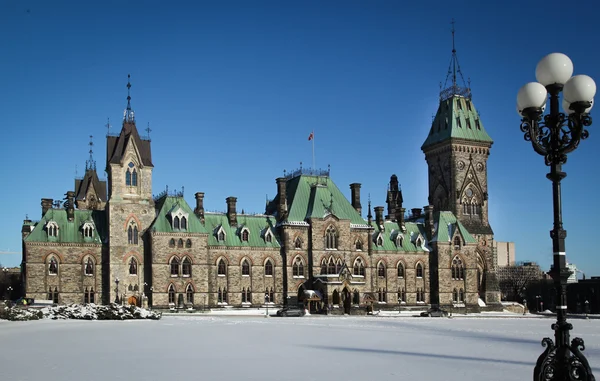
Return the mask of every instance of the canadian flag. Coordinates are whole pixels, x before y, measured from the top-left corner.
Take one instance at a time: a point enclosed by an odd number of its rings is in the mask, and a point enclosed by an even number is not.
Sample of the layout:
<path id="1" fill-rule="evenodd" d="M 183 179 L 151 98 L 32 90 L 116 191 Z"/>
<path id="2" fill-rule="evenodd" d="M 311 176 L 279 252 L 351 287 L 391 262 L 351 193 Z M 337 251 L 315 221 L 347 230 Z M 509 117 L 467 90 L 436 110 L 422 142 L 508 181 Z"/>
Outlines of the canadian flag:
<path id="1" fill-rule="evenodd" d="M 314 132 L 311 132 L 308 138 L 308 141 L 310 141 L 314 139 Z"/>

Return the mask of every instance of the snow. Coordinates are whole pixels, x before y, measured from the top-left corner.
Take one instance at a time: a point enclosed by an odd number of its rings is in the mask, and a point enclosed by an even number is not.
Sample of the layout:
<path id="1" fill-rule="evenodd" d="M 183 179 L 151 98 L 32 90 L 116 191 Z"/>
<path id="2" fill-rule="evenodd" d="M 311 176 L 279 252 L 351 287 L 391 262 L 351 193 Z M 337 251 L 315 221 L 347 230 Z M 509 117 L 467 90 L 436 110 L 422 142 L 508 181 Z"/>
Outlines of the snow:
<path id="1" fill-rule="evenodd" d="M 451 318 L 418 318 L 407 316 L 307 316 L 300 318 L 277 318 L 265 319 L 261 316 L 224 316 L 180 313 L 176 315 L 166 315 L 160 320 L 95 321 L 79 320 L 45 320 L 18 322 L 0 321 L 0 365 L 3 380 L 40 380 L 50 381 L 89 380 L 117 380 L 140 381 L 184 378 L 231 380 L 321 380 L 325 379 L 366 380 L 396 380 L 400 379 L 476 381 L 487 380 L 531 380 L 536 359 L 544 350 L 540 343 L 542 338 L 553 334 L 550 327 L 554 319 L 541 317 L 507 318 L 484 315 L 455 316 Z M 573 336 L 583 337 L 586 345 L 585 353 L 592 366 L 596 376 L 600 375 L 600 319 L 573 319 Z"/>

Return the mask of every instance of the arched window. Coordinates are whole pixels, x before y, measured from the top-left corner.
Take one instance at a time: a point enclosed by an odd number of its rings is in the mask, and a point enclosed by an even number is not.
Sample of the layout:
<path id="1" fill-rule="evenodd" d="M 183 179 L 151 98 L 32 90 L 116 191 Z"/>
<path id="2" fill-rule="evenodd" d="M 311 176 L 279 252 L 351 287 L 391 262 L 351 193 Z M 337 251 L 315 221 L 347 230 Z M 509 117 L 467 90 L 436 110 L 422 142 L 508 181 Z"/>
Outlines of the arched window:
<path id="1" fill-rule="evenodd" d="M 174 248 L 176 246 L 175 241 L 173 238 L 171 239 L 170 239 L 169 243 L 169 247 Z"/>
<path id="2" fill-rule="evenodd" d="M 190 248 L 192 247 L 192 243 L 191 239 L 187 239 L 186 242 L 186 248 Z"/>
<path id="3" fill-rule="evenodd" d="M 383 277 L 384 279 L 386 275 L 386 271 L 385 266 L 381 261 L 378 265 L 378 277 Z"/>
<path id="4" fill-rule="evenodd" d="M 403 263 L 400 262 L 399 264 L 398 262 L 397 275 L 399 278 L 403 278 L 404 276 L 404 267 Z"/>
<path id="5" fill-rule="evenodd" d="M 272 236 L 271 232 L 267 232 L 265 235 L 265 241 L 270 243 L 271 241 L 272 243 Z"/>
<path id="6" fill-rule="evenodd" d="M 459 291 L 458 300 L 459 302 L 463 302 L 465 301 L 464 294 L 464 290 L 461 288 Z"/>
<path id="7" fill-rule="evenodd" d="M 138 232 L 138 228 L 135 222 L 131 221 L 129 224 L 128 229 L 128 244 L 133 244 L 137 245 L 139 236 Z"/>
<path id="8" fill-rule="evenodd" d="M 85 275 L 90 276 L 92 276 L 94 273 L 94 264 L 91 258 L 89 256 L 85 264 L 85 268 L 84 271 Z"/>
<path id="9" fill-rule="evenodd" d="M 227 304 L 227 289 L 225 288 L 221 289 L 219 286 L 218 293 L 218 302 L 220 303 Z"/>
<path id="10" fill-rule="evenodd" d="M 180 229 L 180 220 L 178 216 L 175 216 L 173 219 L 173 229 Z"/>
<path id="11" fill-rule="evenodd" d="M 129 265 L 129 275 L 137 275 L 137 269 L 138 265 L 136 260 L 132 257 L 130 260 Z"/>
<path id="12" fill-rule="evenodd" d="M 245 258 L 242 262 L 242 275 L 245 276 L 249 276 L 250 274 L 250 266 L 247 260 Z"/>
<path id="13" fill-rule="evenodd" d="M 133 288 L 133 291 L 137 292 L 138 290 L 139 292 L 139 287 L 136 283 Z"/>
<path id="14" fill-rule="evenodd" d="M 386 289 L 384 288 L 379 288 L 378 296 L 378 300 L 381 304 L 382 303 L 386 302 Z"/>
<path id="15" fill-rule="evenodd" d="M 356 259 L 353 266 L 353 275 L 358 276 L 364 276 L 365 274 L 364 264 L 363 263 L 361 258 L 360 257 Z"/>
<path id="16" fill-rule="evenodd" d="M 320 274 L 322 275 L 326 275 L 327 273 L 327 263 L 325 259 L 323 258 L 321 262 L 321 270 Z"/>
<path id="17" fill-rule="evenodd" d="M 337 249 L 338 245 L 337 238 L 337 234 L 336 230 L 334 226 L 329 226 L 326 231 L 326 246 L 325 244 L 326 249 Z"/>
<path id="18" fill-rule="evenodd" d="M 219 231 L 218 236 L 218 241 L 225 241 L 225 235 L 224 231 L 220 230 L 222 231 Z"/>
<path id="19" fill-rule="evenodd" d="M 335 269 L 335 265 L 334 261 L 332 257 L 330 257 L 328 262 L 327 269 L 327 274 L 336 274 Z"/>
<path id="20" fill-rule="evenodd" d="M 220 259 L 218 263 L 218 275 L 226 275 L 226 266 L 227 268 L 225 261 L 222 259 Z"/>
<path id="21" fill-rule="evenodd" d="M 129 171 L 127 171 L 125 175 L 125 178 L 126 186 L 131 186 L 131 172 Z"/>
<path id="22" fill-rule="evenodd" d="M 177 243 L 177 247 L 179 248 L 183 248 L 184 246 L 184 244 L 183 239 L 180 238 Z"/>
<path id="23" fill-rule="evenodd" d="M 95 303 L 95 293 L 93 287 L 90 289 L 89 296 L 89 303 Z"/>
<path id="24" fill-rule="evenodd" d="M 452 261 L 452 278 L 461 280 L 464 279 L 464 269 L 462 261 L 459 256 L 455 256 Z"/>
<path id="25" fill-rule="evenodd" d="M 186 290 L 186 298 L 187 304 L 193 304 L 194 302 L 194 290 L 191 284 L 188 284 Z"/>
<path id="26" fill-rule="evenodd" d="M 296 277 L 304 277 L 304 265 L 302 260 L 300 257 L 296 257 L 293 264 L 293 276 Z"/>
<path id="27" fill-rule="evenodd" d="M 422 278 L 423 276 L 423 267 L 421 263 L 418 263 L 416 267 L 416 277 L 418 278 Z"/>
<path id="28" fill-rule="evenodd" d="M 182 273 L 183 277 L 191 277 L 192 273 L 192 265 L 191 260 L 187 257 L 185 257 L 182 262 Z"/>
<path id="29" fill-rule="evenodd" d="M 168 289 L 168 298 L 169 304 L 175 304 L 176 297 L 176 293 L 175 288 L 173 284 L 170 284 L 169 288 Z"/>
<path id="30" fill-rule="evenodd" d="M 422 246 L 422 242 L 421 238 L 417 238 L 416 242 L 415 244 L 417 248 L 418 248 Z"/>
<path id="31" fill-rule="evenodd" d="M 266 261 L 265 266 L 265 275 L 268 276 L 272 276 L 273 274 L 273 265 L 270 259 Z"/>
<path id="32" fill-rule="evenodd" d="M 456 288 L 453 291 L 453 302 L 458 302 L 458 292 Z"/>
<path id="33" fill-rule="evenodd" d="M 137 186 L 138 184 L 137 177 L 137 173 L 136 169 L 133 169 L 131 177 L 131 185 L 133 186 Z"/>
<path id="34" fill-rule="evenodd" d="M 459 250 L 461 247 L 461 242 L 460 237 L 456 236 L 454 239 L 454 246 L 455 250 Z"/>
<path id="35" fill-rule="evenodd" d="M 360 303 L 360 298 L 359 291 L 356 289 L 354 289 L 353 294 L 353 298 L 352 303 L 355 305 L 359 305 Z"/>
<path id="36" fill-rule="evenodd" d="M 251 293 L 250 288 L 246 289 L 247 288 L 243 288 L 242 291 L 242 303 L 251 303 Z"/>
<path id="37" fill-rule="evenodd" d="M 137 173 L 135 166 L 133 162 L 128 163 L 128 168 L 125 174 L 125 178 L 126 186 L 137 186 L 138 182 Z"/>
<path id="38" fill-rule="evenodd" d="M 357 240 L 355 246 L 357 251 L 362 251 L 363 249 L 363 244 L 361 240 Z"/>
<path id="39" fill-rule="evenodd" d="M 401 288 L 398 292 L 398 303 L 406 302 L 406 299 L 405 290 Z"/>
<path id="40" fill-rule="evenodd" d="M 379 246 L 383 246 L 383 239 L 381 235 L 378 235 L 376 242 L 376 245 Z"/>
<path id="41" fill-rule="evenodd" d="M 58 262 L 55 257 L 51 257 L 49 262 L 48 273 L 51 275 L 57 275 L 58 273 Z"/>
<path id="42" fill-rule="evenodd" d="M 341 259 L 339 259 L 336 261 L 335 270 L 335 274 L 339 274 L 341 270 L 342 266 L 342 262 Z"/>
<path id="43" fill-rule="evenodd" d="M 180 226 L 181 224 L 181 229 L 183 230 L 187 230 L 187 220 L 185 216 L 183 216 L 182 218 L 181 216 Z"/>
<path id="44" fill-rule="evenodd" d="M 93 227 L 89 224 L 85 224 L 83 228 L 84 237 L 87 238 L 92 238 L 93 236 Z"/>
<path id="45" fill-rule="evenodd" d="M 242 241 L 247 242 L 249 239 L 249 231 L 246 229 L 245 228 L 242 232 Z"/>
<path id="46" fill-rule="evenodd" d="M 302 241 L 298 236 L 295 240 L 295 249 L 302 249 Z"/>
<path id="47" fill-rule="evenodd" d="M 395 241 L 396 247 L 402 247 L 403 243 L 403 236 L 400 234 L 398 234 Z"/>

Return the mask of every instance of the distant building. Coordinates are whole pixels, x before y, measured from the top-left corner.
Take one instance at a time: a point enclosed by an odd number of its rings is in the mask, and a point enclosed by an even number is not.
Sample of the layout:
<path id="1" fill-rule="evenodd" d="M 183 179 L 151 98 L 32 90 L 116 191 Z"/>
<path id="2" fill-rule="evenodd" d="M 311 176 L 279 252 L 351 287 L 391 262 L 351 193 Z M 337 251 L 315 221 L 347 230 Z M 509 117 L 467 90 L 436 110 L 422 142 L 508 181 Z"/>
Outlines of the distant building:
<path id="1" fill-rule="evenodd" d="M 515 242 L 504 242 L 494 241 L 494 248 L 497 254 L 498 266 L 501 267 L 505 266 L 514 265 L 516 256 L 515 253 Z"/>

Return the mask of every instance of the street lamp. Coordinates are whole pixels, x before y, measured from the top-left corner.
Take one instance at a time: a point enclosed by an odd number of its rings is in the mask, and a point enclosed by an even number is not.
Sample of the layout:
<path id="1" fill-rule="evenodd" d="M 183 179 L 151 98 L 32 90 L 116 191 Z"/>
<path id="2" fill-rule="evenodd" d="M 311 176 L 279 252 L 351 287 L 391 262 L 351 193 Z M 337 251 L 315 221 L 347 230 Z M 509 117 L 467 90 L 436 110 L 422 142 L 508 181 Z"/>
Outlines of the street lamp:
<path id="1" fill-rule="evenodd" d="M 118 304 L 119 304 L 119 280 L 118 276 L 115 280 L 116 286 L 116 292 L 115 303 Z"/>
<path id="2" fill-rule="evenodd" d="M 588 362 L 583 354 L 584 342 L 581 338 L 575 338 L 569 343 L 569 332 L 573 327 L 566 319 L 567 302 L 566 297 L 566 286 L 570 272 L 566 266 L 565 245 L 566 231 L 562 228 L 561 181 L 566 175 L 561 166 L 566 163 L 568 153 L 576 149 L 581 141 L 587 138 L 590 134 L 584 129 L 593 123 L 589 113 L 592 107 L 596 88 L 594 81 L 586 75 L 572 76 L 573 64 L 567 56 L 561 53 L 552 53 L 543 58 L 536 67 L 536 78 L 539 82 L 530 82 L 520 89 L 517 96 L 517 110 L 522 119 L 520 128 L 526 141 L 531 141 L 534 151 L 544 157 L 546 165 L 551 168 L 546 177 L 553 183 L 553 208 L 554 224 L 550 234 L 553 245 L 553 267 L 550 273 L 557 291 L 557 322 L 552 325 L 555 335 L 555 343 L 549 337 L 542 339 L 542 345 L 547 347 L 537 360 L 534 372 L 534 380 L 580 380 L 591 381 L 595 380 Z M 549 95 L 550 107 L 549 113 L 542 117 Z M 563 113 L 559 109 L 559 94 L 563 92 L 562 103 Z"/>
<path id="3" fill-rule="evenodd" d="M 269 294 L 266 293 L 265 296 L 266 312 L 266 313 L 265 317 L 268 318 L 269 316 L 269 303 L 270 297 L 269 299 Z"/>

